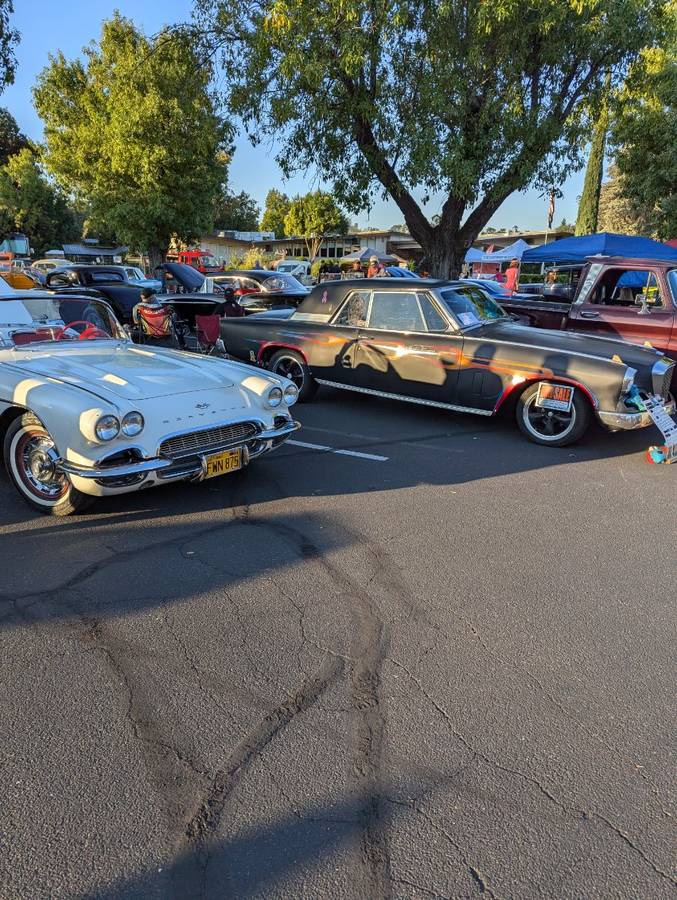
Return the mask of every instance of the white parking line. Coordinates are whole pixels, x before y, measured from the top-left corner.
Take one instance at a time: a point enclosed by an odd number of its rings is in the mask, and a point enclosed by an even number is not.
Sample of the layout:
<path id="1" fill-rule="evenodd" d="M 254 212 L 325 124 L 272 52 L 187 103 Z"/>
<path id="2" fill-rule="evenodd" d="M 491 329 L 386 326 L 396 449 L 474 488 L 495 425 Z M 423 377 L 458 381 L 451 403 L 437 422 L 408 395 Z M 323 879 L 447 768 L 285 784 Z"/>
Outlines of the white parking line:
<path id="1" fill-rule="evenodd" d="M 361 452 L 357 451 L 338 449 L 334 449 L 332 452 L 339 455 L 343 455 L 376 461 L 387 461 L 388 457 L 380 455 Z"/>
<path id="2" fill-rule="evenodd" d="M 311 449 L 326 451 L 330 451 L 332 448 L 328 446 L 320 445 L 312 443 L 304 442 L 296 440 L 289 439 L 285 442 L 289 445 L 299 446 L 304 448 Z"/>
<path id="3" fill-rule="evenodd" d="M 388 461 L 388 457 L 380 455 L 361 452 L 357 451 L 333 448 L 328 446 L 294 440 L 286 440 L 286 445 L 292 445 L 308 449 L 316 450 L 341 455 L 382 462 Z"/>

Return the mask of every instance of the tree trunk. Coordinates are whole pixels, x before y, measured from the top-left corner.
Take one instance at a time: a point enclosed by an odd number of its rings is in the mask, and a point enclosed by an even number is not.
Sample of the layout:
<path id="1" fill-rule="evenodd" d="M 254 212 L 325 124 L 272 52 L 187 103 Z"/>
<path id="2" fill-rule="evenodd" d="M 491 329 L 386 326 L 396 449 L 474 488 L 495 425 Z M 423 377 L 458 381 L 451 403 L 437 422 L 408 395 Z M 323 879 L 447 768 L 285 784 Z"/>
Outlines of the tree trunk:
<path id="1" fill-rule="evenodd" d="M 421 265 L 434 277 L 442 279 L 458 279 L 466 252 L 466 248 L 456 235 L 444 235 L 436 228 L 428 241 L 421 242 L 424 253 L 424 257 Z"/>

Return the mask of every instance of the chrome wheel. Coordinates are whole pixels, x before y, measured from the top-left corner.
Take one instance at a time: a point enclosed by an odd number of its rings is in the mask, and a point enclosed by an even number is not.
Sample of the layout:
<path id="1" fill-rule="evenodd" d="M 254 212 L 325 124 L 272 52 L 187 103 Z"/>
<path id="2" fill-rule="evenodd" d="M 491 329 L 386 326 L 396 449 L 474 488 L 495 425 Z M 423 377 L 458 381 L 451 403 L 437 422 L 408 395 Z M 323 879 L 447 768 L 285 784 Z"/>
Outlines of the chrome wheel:
<path id="1" fill-rule="evenodd" d="M 56 504 L 67 493 L 69 486 L 66 476 L 57 469 L 55 463 L 58 456 L 54 443 L 47 433 L 38 427 L 23 427 L 14 437 L 10 451 L 10 464 L 22 486 L 34 501 L 46 505 Z"/>
<path id="2" fill-rule="evenodd" d="M 536 406 L 537 393 L 533 393 L 525 402 L 522 411 L 522 418 L 526 431 L 541 441 L 559 441 L 567 438 L 576 427 L 576 408 L 573 402 L 568 412 L 547 409 Z"/>
<path id="3" fill-rule="evenodd" d="M 286 378 L 292 381 L 300 392 L 305 382 L 305 375 L 303 366 L 294 356 L 278 356 L 272 368 L 273 372 Z"/>

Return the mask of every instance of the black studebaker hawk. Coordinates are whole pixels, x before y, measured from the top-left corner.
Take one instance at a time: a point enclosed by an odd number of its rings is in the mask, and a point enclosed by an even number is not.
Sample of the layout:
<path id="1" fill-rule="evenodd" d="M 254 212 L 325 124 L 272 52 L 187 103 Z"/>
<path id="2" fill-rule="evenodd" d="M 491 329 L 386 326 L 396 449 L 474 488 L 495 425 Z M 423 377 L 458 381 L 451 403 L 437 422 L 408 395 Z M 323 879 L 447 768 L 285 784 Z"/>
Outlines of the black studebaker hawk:
<path id="1" fill-rule="evenodd" d="M 222 320 L 222 335 L 229 355 L 290 377 L 298 386 L 301 400 L 310 400 L 319 384 L 466 413 L 493 416 L 503 409 L 513 410 L 520 428 L 535 443 L 561 447 L 580 439 L 594 414 L 610 430 L 641 428 L 652 422 L 640 399 L 658 395 L 669 415 L 676 407 L 669 391 L 674 363 L 655 350 L 609 339 L 521 326 L 479 287 L 461 282 L 423 280 L 402 282 L 384 278 L 326 282 L 315 287 L 297 309 Z"/>

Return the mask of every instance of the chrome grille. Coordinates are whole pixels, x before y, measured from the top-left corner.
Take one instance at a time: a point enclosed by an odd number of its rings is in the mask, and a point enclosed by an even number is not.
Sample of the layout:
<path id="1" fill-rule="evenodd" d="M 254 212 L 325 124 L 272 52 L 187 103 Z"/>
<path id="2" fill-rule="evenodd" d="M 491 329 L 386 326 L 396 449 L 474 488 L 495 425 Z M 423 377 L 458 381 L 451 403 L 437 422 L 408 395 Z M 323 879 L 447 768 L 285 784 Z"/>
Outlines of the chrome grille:
<path id="1" fill-rule="evenodd" d="M 172 459 L 179 459 L 213 451 L 229 445 L 243 442 L 254 438 L 259 430 L 256 424 L 252 422 L 242 422 L 238 423 L 188 432 L 168 438 L 161 443 L 159 450 L 160 455 Z"/>
<path id="2" fill-rule="evenodd" d="M 652 386 L 654 394 L 666 399 L 670 392 L 671 383 L 675 366 L 674 363 L 670 364 L 666 364 L 662 360 L 653 366 L 652 373 Z"/>

